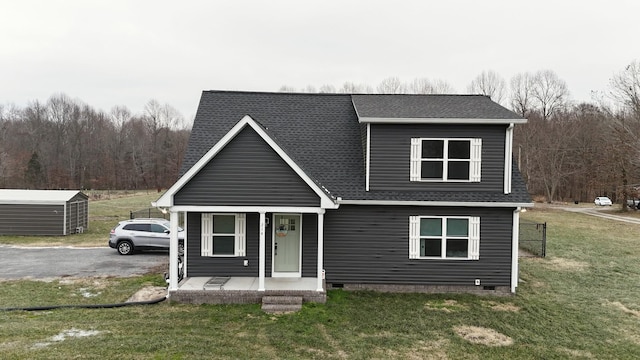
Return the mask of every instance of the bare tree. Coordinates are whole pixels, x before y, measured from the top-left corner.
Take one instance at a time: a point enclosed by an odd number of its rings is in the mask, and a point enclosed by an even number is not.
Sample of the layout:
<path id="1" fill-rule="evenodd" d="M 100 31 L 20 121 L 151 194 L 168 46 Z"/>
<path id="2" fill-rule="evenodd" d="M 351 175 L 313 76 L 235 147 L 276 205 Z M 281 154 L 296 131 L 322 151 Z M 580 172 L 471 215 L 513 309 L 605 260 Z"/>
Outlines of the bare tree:
<path id="1" fill-rule="evenodd" d="M 618 105 L 630 112 L 640 121 L 640 62 L 636 61 L 633 61 L 622 71 L 614 75 L 612 79 L 610 79 L 610 90 L 609 95 Z"/>
<path id="2" fill-rule="evenodd" d="M 327 84 L 325 84 L 319 87 L 319 93 L 335 93 L 337 92 L 335 87 L 333 85 Z"/>
<path id="3" fill-rule="evenodd" d="M 295 87 L 287 85 L 283 85 L 277 90 L 280 92 L 288 92 L 290 93 L 297 92 L 297 90 Z"/>
<path id="4" fill-rule="evenodd" d="M 544 120 L 548 119 L 557 113 L 565 109 L 568 102 L 569 92 L 566 83 L 562 80 L 551 70 L 543 70 L 537 72 L 534 77 L 534 85 L 532 94 L 533 98 L 537 104 L 538 109 L 541 113 Z"/>
<path id="5" fill-rule="evenodd" d="M 432 81 L 427 78 L 415 78 L 407 87 L 409 92 L 415 94 L 442 94 L 451 93 L 455 92 L 454 88 L 447 82 L 443 80 L 437 79 L 434 81 Z"/>
<path id="6" fill-rule="evenodd" d="M 528 72 L 516 74 L 510 81 L 511 89 L 511 108 L 513 111 L 526 118 L 533 107 L 533 93 L 534 81 L 533 76 Z"/>
<path id="7" fill-rule="evenodd" d="M 383 94 L 402 94 L 407 92 L 406 87 L 397 77 L 390 77 L 382 80 L 377 87 L 377 92 Z"/>
<path id="8" fill-rule="evenodd" d="M 470 94 L 480 94 L 488 96 L 494 101 L 498 103 L 502 103 L 506 94 L 506 82 L 499 74 L 493 71 L 484 71 L 476 77 L 469 85 L 467 89 Z"/>
<path id="9" fill-rule="evenodd" d="M 373 89 L 369 86 L 364 84 L 358 84 L 351 82 L 345 82 L 342 86 L 338 91 L 339 93 L 354 94 L 359 94 L 372 93 Z"/>

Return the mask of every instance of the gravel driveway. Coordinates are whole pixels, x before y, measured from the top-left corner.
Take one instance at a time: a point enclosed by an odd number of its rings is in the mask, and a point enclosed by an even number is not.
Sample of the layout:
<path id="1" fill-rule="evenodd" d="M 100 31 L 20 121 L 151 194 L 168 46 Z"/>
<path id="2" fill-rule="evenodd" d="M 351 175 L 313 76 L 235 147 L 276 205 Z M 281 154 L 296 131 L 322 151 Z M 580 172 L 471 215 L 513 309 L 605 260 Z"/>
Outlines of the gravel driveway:
<path id="1" fill-rule="evenodd" d="M 121 256 L 113 249 L 107 247 L 97 248 L 51 247 L 23 247 L 4 245 L 0 245 L 0 280 L 21 279 L 43 279 L 63 277 L 92 277 L 106 276 L 125 277 L 144 274 L 154 270 L 163 273 L 168 265 L 168 252 L 153 252 L 139 253 L 129 256 Z"/>

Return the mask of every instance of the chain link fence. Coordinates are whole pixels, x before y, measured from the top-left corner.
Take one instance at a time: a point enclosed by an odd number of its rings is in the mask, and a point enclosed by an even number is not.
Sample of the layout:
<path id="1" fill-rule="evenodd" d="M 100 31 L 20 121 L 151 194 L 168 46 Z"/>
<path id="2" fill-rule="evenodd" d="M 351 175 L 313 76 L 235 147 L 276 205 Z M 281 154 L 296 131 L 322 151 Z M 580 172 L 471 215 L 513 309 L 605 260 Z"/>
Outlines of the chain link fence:
<path id="1" fill-rule="evenodd" d="M 519 225 L 519 232 L 520 256 L 523 257 L 546 257 L 546 237 L 547 223 L 538 223 L 525 221 L 521 221 Z"/>

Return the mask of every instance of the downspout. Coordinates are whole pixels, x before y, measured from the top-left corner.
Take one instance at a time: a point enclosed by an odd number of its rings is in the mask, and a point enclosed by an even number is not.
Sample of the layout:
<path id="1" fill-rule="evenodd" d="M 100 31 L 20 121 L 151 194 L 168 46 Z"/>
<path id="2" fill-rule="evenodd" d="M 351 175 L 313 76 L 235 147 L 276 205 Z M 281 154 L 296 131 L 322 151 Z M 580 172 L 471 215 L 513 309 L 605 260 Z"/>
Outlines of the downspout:
<path id="1" fill-rule="evenodd" d="M 513 133 L 514 125 L 512 122 L 508 127 L 506 131 L 505 142 L 505 158 L 504 181 L 504 194 L 510 194 L 512 189 L 511 190 L 512 180 L 512 166 L 513 158 L 512 154 L 513 150 Z"/>
<path id="2" fill-rule="evenodd" d="M 170 233 L 169 231 L 170 239 L 169 262 L 169 281 L 168 292 L 173 291 L 178 289 L 178 217 L 178 213 L 172 209 L 170 209 Z"/>
<path id="3" fill-rule="evenodd" d="M 518 285 L 519 273 L 519 220 L 521 209 L 521 207 L 517 207 L 513 212 L 512 237 L 512 250 L 511 281 L 511 293 L 515 293 Z"/>

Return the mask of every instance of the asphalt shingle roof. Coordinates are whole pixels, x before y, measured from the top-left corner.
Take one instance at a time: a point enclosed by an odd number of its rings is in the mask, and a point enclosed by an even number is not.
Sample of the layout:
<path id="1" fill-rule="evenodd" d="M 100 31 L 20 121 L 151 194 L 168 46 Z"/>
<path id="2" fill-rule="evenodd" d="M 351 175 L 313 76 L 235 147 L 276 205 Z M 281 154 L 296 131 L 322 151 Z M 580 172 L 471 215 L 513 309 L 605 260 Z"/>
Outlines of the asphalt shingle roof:
<path id="1" fill-rule="evenodd" d="M 437 118 L 448 119 L 455 118 L 478 119 L 522 119 L 522 117 L 492 101 L 487 96 L 479 95 L 351 95 L 359 117 L 382 118 Z"/>
<path id="2" fill-rule="evenodd" d="M 365 168 L 360 125 L 354 104 L 358 107 L 358 112 L 365 108 L 365 113 L 386 116 L 403 113 L 413 116 L 417 114 L 419 98 L 423 102 L 435 99 L 434 112 L 421 113 L 440 117 L 447 112 L 450 116 L 458 118 L 465 117 L 469 110 L 454 111 L 449 108 L 456 104 L 464 104 L 467 108 L 477 101 L 484 115 L 493 118 L 502 113 L 503 118 L 521 118 L 513 113 L 492 102 L 485 96 L 423 95 L 365 95 L 245 92 L 224 91 L 203 91 L 180 175 L 187 171 L 237 123 L 247 114 L 262 126 L 265 130 L 305 173 L 321 187 L 325 187 L 333 198 L 341 197 L 345 200 L 459 201 L 464 202 L 490 202 L 529 203 L 531 200 L 518 171 L 514 167 L 513 192 L 507 196 L 501 192 L 419 191 L 365 191 Z M 374 103 L 404 102 L 406 100 L 415 105 L 407 110 L 402 110 L 396 105 L 388 112 L 382 114 Z M 430 105 L 422 105 L 423 111 Z"/>

